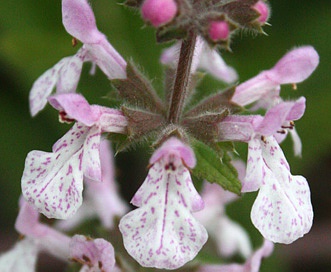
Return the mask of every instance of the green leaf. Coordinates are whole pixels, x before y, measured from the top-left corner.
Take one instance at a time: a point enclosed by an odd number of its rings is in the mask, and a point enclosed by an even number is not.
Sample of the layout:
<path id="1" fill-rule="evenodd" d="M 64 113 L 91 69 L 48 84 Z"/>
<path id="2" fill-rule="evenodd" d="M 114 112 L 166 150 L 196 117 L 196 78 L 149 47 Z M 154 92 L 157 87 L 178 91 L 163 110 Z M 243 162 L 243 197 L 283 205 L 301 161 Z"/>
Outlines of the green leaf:
<path id="1" fill-rule="evenodd" d="M 195 140 L 193 144 L 194 151 L 197 159 L 197 163 L 196 167 L 192 170 L 193 176 L 204 179 L 211 183 L 217 183 L 225 189 L 237 194 L 240 195 L 241 189 L 241 183 L 238 178 L 238 174 L 236 170 L 231 163 L 231 159 L 225 152 L 222 160 L 215 151 L 201 141 Z"/>

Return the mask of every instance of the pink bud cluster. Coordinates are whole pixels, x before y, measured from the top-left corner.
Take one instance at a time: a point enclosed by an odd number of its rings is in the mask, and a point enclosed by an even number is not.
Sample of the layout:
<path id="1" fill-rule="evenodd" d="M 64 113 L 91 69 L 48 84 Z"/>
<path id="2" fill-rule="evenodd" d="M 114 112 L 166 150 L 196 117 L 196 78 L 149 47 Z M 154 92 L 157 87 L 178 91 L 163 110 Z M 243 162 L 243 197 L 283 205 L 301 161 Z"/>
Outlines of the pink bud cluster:
<path id="1" fill-rule="evenodd" d="M 145 0 L 142 5 L 141 9 L 141 13 L 144 20 L 150 23 L 155 27 L 159 27 L 170 22 L 175 16 L 177 13 L 178 9 L 177 4 L 175 0 Z"/>

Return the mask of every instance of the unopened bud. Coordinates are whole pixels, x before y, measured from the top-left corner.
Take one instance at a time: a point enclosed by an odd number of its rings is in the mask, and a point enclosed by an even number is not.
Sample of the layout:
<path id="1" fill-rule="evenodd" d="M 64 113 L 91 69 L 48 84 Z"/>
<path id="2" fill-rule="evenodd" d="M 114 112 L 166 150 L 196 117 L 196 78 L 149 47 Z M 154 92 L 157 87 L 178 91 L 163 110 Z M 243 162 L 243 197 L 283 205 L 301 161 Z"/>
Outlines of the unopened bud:
<path id="1" fill-rule="evenodd" d="M 264 25 L 266 23 L 269 18 L 270 14 L 270 9 L 269 7 L 264 1 L 260 0 L 255 4 L 253 8 L 257 11 L 260 15 L 257 20 L 262 25 Z"/>
<path id="2" fill-rule="evenodd" d="M 165 24 L 170 22 L 175 16 L 178 10 L 176 1 L 174 0 L 145 0 L 142 6 L 141 10 L 142 16 L 144 20 L 150 22 L 154 27 L 158 27 Z"/>
<path id="3" fill-rule="evenodd" d="M 219 41 L 224 41 L 228 39 L 229 37 L 230 31 L 228 23 L 225 21 L 212 21 L 209 26 L 209 28 L 208 32 L 211 39 L 216 42 Z"/>

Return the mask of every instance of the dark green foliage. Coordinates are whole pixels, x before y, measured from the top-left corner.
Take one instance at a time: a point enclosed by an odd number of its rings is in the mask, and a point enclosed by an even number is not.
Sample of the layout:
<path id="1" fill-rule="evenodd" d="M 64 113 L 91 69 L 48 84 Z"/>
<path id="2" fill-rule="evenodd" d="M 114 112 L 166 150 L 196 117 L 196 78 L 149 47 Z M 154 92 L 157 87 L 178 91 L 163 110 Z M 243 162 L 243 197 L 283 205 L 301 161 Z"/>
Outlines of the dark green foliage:
<path id="1" fill-rule="evenodd" d="M 225 189 L 237 194 L 240 195 L 241 190 L 241 186 L 236 169 L 232 166 L 230 158 L 228 155 L 224 155 L 222 160 L 219 155 L 212 149 L 208 146 L 200 141 L 195 140 L 192 144 L 197 160 L 197 166 L 192 170 L 192 174 L 198 178 L 202 178 L 212 183 L 217 183 Z"/>

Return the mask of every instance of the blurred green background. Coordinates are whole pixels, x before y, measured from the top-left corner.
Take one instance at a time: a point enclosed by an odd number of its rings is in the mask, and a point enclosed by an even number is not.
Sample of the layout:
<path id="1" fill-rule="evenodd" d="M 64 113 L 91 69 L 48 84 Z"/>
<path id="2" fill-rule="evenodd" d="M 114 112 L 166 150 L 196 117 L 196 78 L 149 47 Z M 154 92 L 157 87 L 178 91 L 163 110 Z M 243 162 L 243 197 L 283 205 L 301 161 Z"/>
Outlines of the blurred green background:
<path id="1" fill-rule="evenodd" d="M 283 146 L 292 169 L 292 173 L 305 175 L 310 183 L 315 214 L 315 222 L 311 233 L 290 246 L 277 246 L 275 255 L 265 262 L 261 271 L 331 271 L 331 181 L 330 177 L 331 157 L 331 127 L 330 123 L 331 111 L 331 48 L 331 0 L 275 0 L 270 3 L 272 8 L 271 27 L 264 28 L 268 36 L 242 33 L 233 38 L 232 53 L 224 52 L 224 57 L 228 63 L 236 68 L 242 81 L 254 76 L 260 71 L 272 67 L 277 60 L 293 47 L 308 44 L 313 45 L 320 55 L 320 65 L 313 75 L 303 83 L 298 85 L 298 91 L 292 91 L 290 87 L 283 88 L 281 95 L 285 98 L 304 96 L 307 98 L 307 109 L 304 117 L 295 124 L 303 142 L 303 155 L 301 159 L 293 156 L 291 141 L 286 140 Z M 72 49 L 71 38 L 62 27 L 61 16 L 61 1 L 47 0 L 21 0 L 19 1 L 2 1 L 0 5 L 0 88 L 1 92 L 0 105 L 0 187 L 1 210 L 0 215 L 1 228 L 0 239 L 1 249 L 6 249 L 17 237 L 13 228 L 17 212 L 17 201 L 20 194 L 20 181 L 27 153 L 33 149 L 50 151 L 52 144 L 68 130 L 70 126 L 57 123 L 57 112 L 48 107 L 35 118 L 30 118 L 28 106 L 28 95 L 33 82 L 45 71 L 66 56 L 75 54 L 77 47 Z M 156 87 L 161 89 L 163 72 L 158 60 L 161 50 L 170 45 L 156 45 L 153 28 L 144 26 L 139 14 L 118 4 L 115 0 L 93 0 L 92 4 L 100 31 L 105 33 L 115 48 L 127 59 L 131 58 L 144 69 L 145 73 L 153 80 Z M 148 154 L 138 147 L 136 151 L 119 155 L 117 159 L 118 167 L 118 177 L 121 182 L 121 187 L 129 200 L 144 178 Z M 99 69 L 94 77 L 88 75 L 90 66 L 86 64 L 78 90 L 84 94 L 91 103 L 107 104 L 106 100 L 101 97 L 109 92 L 109 84 Z M 228 210 L 231 215 L 250 229 L 252 237 L 259 237 L 249 221 L 249 211 L 255 195 L 247 195 L 238 204 L 230 205 Z M 199 88 L 218 89 L 217 81 L 207 78 Z M 125 170 L 128 160 L 135 162 L 130 165 L 130 171 Z M 257 244 L 262 241 L 257 238 L 252 238 Z M 135 180 L 135 186 L 130 184 Z"/>

